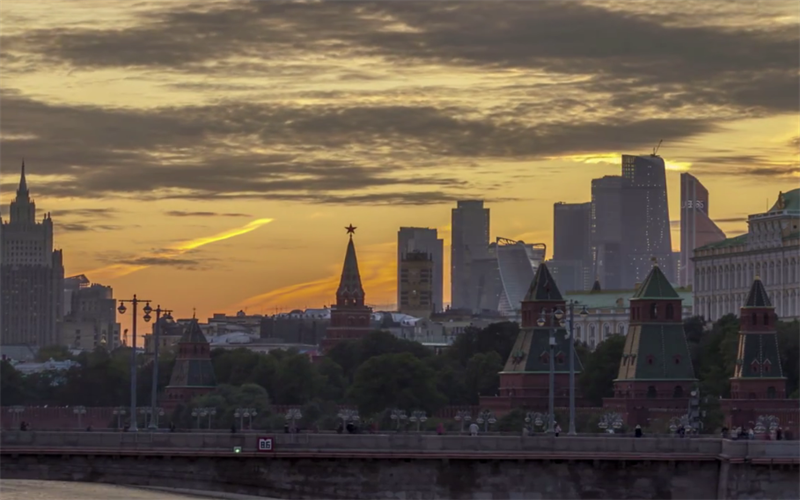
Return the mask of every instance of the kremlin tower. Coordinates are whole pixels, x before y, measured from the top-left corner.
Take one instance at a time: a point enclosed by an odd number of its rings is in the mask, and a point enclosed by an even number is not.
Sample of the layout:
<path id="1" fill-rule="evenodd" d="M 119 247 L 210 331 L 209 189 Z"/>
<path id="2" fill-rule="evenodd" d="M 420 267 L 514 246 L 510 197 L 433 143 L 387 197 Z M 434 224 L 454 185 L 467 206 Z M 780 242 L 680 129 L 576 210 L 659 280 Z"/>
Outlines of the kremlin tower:
<path id="1" fill-rule="evenodd" d="M 365 306 L 365 293 L 361 281 L 353 239 L 353 235 L 356 228 L 350 224 L 346 229 L 349 236 L 340 283 L 336 293 L 336 304 L 331 310 L 330 325 L 322 342 L 323 353 L 329 351 L 331 347 L 342 341 L 362 338 L 371 332 L 370 324 L 372 311 L 370 307 Z"/>

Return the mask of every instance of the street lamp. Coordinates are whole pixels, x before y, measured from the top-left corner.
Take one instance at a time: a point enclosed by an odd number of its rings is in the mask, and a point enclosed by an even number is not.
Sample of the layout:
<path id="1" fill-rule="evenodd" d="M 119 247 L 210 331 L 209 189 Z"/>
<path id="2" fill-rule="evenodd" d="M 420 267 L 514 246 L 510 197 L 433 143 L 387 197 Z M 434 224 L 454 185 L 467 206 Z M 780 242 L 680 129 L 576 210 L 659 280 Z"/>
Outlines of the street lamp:
<path id="1" fill-rule="evenodd" d="M 191 415 L 197 419 L 197 428 L 200 429 L 201 427 L 201 417 L 205 417 L 208 416 L 208 427 L 210 430 L 212 416 L 216 414 L 216 408 L 212 407 L 198 407 L 193 409 Z"/>
<path id="2" fill-rule="evenodd" d="M 399 433 L 401 422 L 408 419 L 407 413 L 403 410 L 397 409 L 392 409 L 391 412 L 390 418 L 397 422 L 397 430 Z"/>
<path id="3" fill-rule="evenodd" d="M 537 412 L 528 412 L 525 418 L 525 422 L 529 424 L 533 423 L 534 427 L 542 427 L 545 423 L 549 421 L 549 415 Z"/>
<path id="4" fill-rule="evenodd" d="M 342 419 L 342 424 L 345 428 L 349 422 L 358 422 L 360 418 L 357 410 L 347 409 L 341 409 L 338 414 L 338 418 Z"/>
<path id="5" fill-rule="evenodd" d="M 160 320 L 162 312 L 165 313 L 165 318 L 170 316 L 171 310 L 163 309 L 158 304 L 155 310 L 156 314 L 156 319 L 153 331 L 154 341 L 153 376 L 151 391 L 151 417 L 149 429 L 154 430 L 158 428 L 158 418 L 153 419 L 152 415 L 158 416 L 157 407 L 158 368 L 159 360 L 159 356 Z M 145 309 L 146 313 L 149 305 Z M 163 415 L 163 410 L 160 414 Z"/>
<path id="6" fill-rule="evenodd" d="M 137 399 L 136 396 L 137 372 L 136 367 L 136 345 L 137 327 L 138 303 L 145 303 L 143 310 L 145 314 L 143 318 L 146 322 L 150 322 L 152 309 L 150 305 L 151 300 L 138 299 L 135 294 L 131 300 L 119 300 L 120 304 L 117 311 L 121 314 L 125 314 L 127 310 L 125 306 L 125 302 L 130 302 L 133 306 L 132 328 L 131 361 L 131 403 L 130 407 L 131 421 L 131 431 L 137 431 L 136 412 Z"/>
<path id="7" fill-rule="evenodd" d="M 17 427 L 19 426 L 19 415 L 25 411 L 25 407 L 20 405 L 16 405 L 11 407 L 8 411 L 12 414 L 12 421 L 14 422 L 14 426 Z"/>
<path id="8" fill-rule="evenodd" d="M 779 425 L 779 419 L 773 415 L 761 415 L 757 417 L 756 424 L 754 428 L 754 433 L 761 434 L 768 430 L 771 432 L 776 430 Z"/>
<path id="9" fill-rule="evenodd" d="M 126 413 L 126 409 L 123 407 L 116 407 L 111 413 L 117 417 L 117 428 L 122 428 L 121 420 L 122 418 Z"/>
<path id="10" fill-rule="evenodd" d="M 234 413 L 234 417 L 240 418 L 240 428 L 244 428 L 244 418 L 248 418 L 248 426 L 251 431 L 252 429 L 252 418 L 257 415 L 257 411 L 252 408 L 237 408 Z"/>
<path id="11" fill-rule="evenodd" d="M 82 428 L 82 415 L 86 414 L 86 410 L 85 406 L 75 406 L 73 409 L 73 413 L 77 415 L 78 423 L 78 428 Z"/>
<path id="12" fill-rule="evenodd" d="M 286 420 L 291 421 L 291 429 L 293 432 L 296 428 L 296 421 L 302 418 L 302 413 L 300 409 L 294 408 L 289 408 L 285 416 Z"/>
<path id="13" fill-rule="evenodd" d="M 425 411 L 415 410 L 409 418 L 410 422 L 416 423 L 417 432 L 420 432 L 421 424 L 427 421 L 427 416 Z"/>
<path id="14" fill-rule="evenodd" d="M 472 420 L 471 414 L 469 411 L 459 410 L 454 418 L 456 421 L 460 423 L 460 432 L 464 434 L 464 424 Z"/>
<path id="15" fill-rule="evenodd" d="M 164 408 L 157 408 L 148 407 L 146 408 L 140 408 L 139 413 L 144 416 L 144 425 L 148 427 L 151 430 L 158 430 L 158 417 L 164 415 Z"/>
<path id="16" fill-rule="evenodd" d="M 557 328 L 565 326 L 563 321 L 564 313 L 561 309 L 557 309 L 548 313 L 543 307 L 537 323 L 539 327 L 549 326 L 549 397 L 548 403 L 549 415 L 547 432 L 553 434 L 555 429 L 554 412 L 555 401 L 554 403 L 555 381 L 555 358 L 556 336 Z"/>
<path id="17" fill-rule="evenodd" d="M 615 431 L 621 428 L 623 423 L 623 418 L 619 413 L 613 412 L 609 412 L 603 415 L 602 415 L 598 423 L 598 427 L 606 431 L 609 427 Z"/>
<path id="18" fill-rule="evenodd" d="M 484 424 L 484 432 L 488 432 L 489 425 L 496 423 L 496 420 L 493 413 L 489 410 L 483 410 L 479 415 L 476 421 L 479 424 Z"/>

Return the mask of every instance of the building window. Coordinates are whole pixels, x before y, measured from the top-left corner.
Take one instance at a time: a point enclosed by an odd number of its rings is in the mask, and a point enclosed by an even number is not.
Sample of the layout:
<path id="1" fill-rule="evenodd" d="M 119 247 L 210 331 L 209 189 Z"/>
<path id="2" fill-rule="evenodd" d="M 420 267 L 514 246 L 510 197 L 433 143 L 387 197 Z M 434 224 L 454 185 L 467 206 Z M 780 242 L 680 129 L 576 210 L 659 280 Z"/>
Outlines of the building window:
<path id="1" fill-rule="evenodd" d="M 648 387 L 646 395 L 647 398 L 657 398 L 657 391 L 655 387 L 656 386 L 648 386 Z"/>
<path id="2" fill-rule="evenodd" d="M 684 392 L 682 386 L 675 386 L 673 393 L 673 398 L 682 398 L 684 394 Z"/>
<path id="3" fill-rule="evenodd" d="M 657 317 L 657 304 L 653 303 L 650 307 L 650 319 L 656 319 Z"/>
<path id="4" fill-rule="evenodd" d="M 666 319 L 674 319 L 674 306 L 671 304 L 667 304 L 666 309 Z"/>
<path id="5" fill-rule="evenodd" d="M 767 389 L 767 398 L 770 399 L 775 399 L 776 397 L 776 388 L 773 386 L 769 386 Z"/>
<path id="6" fill-rule="evenodd" d="M 650 355 L 647 355 L 646 360 L 648 365 L 653 365 L 654 363 L 654 357 L 652 354 L 648 354 Z"/>
<path id="7" fill-rule="evenodd" d="M 763 321 L 764 325 L 769 325 L 769 313 L 764 313 L 763 316 Z"/>

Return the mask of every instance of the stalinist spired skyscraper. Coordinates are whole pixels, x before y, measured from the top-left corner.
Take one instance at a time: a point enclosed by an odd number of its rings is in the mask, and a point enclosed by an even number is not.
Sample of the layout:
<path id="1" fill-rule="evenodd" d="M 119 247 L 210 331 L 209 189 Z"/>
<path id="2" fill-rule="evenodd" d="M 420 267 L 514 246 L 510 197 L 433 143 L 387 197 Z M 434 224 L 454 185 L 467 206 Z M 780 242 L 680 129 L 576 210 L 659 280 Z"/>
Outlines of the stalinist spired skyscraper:
<path id="1" fill-rule="evenodd" d="M 58 343 L 57 326 L 63 315 L 64 270 L 61 250 L 53 250 L 53 224 L 49 213 L 45 214 L 41 222 L 36 222 L 36 208 L 28 190 L 23 162 L 20 180 L 15 199 L 10 204 L 9 221 L 0 221 L 0 337 L 3 345 L 26 345 L 37 348 Z"/>

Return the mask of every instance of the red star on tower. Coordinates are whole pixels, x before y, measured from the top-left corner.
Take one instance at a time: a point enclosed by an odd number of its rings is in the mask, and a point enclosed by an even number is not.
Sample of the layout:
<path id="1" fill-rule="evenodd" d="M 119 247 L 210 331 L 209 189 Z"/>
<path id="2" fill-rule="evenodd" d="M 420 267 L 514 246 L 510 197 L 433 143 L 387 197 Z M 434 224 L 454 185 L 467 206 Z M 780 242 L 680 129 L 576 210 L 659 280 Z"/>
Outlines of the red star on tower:
<path id="1" fill-rule="evenodd" d="M 347 227 L 344 228 L 347 230 L 347 234 L 354 234 L 354 231 L 358 228 L 356 227 L 355 227 L 351 224 Z"/>

